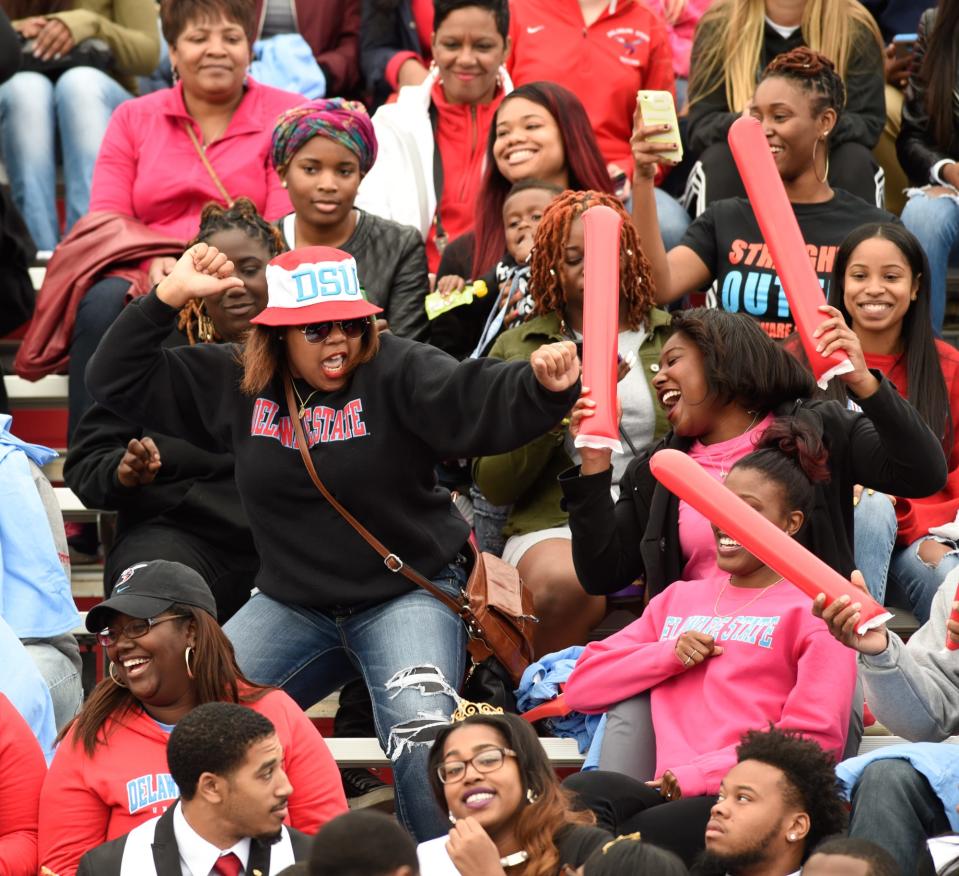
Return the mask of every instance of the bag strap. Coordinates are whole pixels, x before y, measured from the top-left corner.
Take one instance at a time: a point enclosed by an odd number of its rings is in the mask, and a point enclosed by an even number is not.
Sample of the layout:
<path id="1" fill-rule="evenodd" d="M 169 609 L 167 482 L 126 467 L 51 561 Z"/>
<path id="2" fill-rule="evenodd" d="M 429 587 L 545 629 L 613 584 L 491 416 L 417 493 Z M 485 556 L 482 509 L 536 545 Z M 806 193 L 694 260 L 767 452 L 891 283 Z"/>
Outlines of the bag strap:
<path id="1" fill-rule="evenodd" d="M 191 124 L 187 121 L 183 121 L 183 126 L 208 174 L 229 208 L 233 207 L 235 203 L 234 199 L 230 196 L 208 158 L 196 135 Z"/>
<path id="2" fill-rule="evenodd" d="M 331 494 L 319 477 L 310 455 L 301 420 L 294 412 L 298 409 L 294 403 L 292 382 L 289 373 L 285 370 L 283 377 L 285 395 L 288 413 L 293 423 L 298 447 L 303 462 L 313 483 L 326 500 L 377 553 L 382 558 L 387 569 L 392 572 L 401 574 L 415 585 L 425 590 L 443 603 L 452 611 L 459 616 L 463 615 L 464 606 L 442 591 L 427 579 L 403 563 L 400 557 L 390 551 L 371 533 Z"/>

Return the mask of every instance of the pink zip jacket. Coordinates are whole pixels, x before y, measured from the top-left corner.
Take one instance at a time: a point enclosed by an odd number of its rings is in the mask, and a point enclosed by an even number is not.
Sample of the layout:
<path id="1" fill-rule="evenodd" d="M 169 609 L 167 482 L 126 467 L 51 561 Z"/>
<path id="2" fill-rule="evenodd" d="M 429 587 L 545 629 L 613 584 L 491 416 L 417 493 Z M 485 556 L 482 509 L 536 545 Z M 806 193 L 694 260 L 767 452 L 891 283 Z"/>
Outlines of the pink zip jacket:
<path id="1" fill-rule="evenodd" d="M 856 654 L 833 639 L 822 621 L 812 616 L 810 599 L 784 579 L 764 592 L 728 586 L 728 575 L 701 580 L 675 582 L 652 600 L 641 617 L 619 633 L 585 648 L 564 690 L 568 707 L 586 713 L 601 713 L 618 702 L 651 690 L 652 718 L 655 732 L 657 778 L 668 769 L 675 774 L 684 797 L 715 794 L 724 775 L 736 762 L 735 749 L 744 731 L 774 726 L 799 731 L 839 757 L 845 745 L 856 679 Z M 677 638 L 686 630 L 698 630 L 713 636 L 725 651 L 691 668 L 685 668 L 675 652 Z"/>
<path id="2" fill-rule="evenodd" d="M 205 168 L 183 125 L 190 125 L 202 145 L 202 134 L 183 103 L 182 84 L 122 103 L 113 114 L 99 152 L 92 181 L 90 212 L 107 211 L 135 218 L 153 230 L 180 240 L 190 240 L 196 234 L 203 205 L 211 201 L 223 204 L 225 200 Z M 264 218 L 273 221 L 292 211 L 291 204 L 269 160 L 270 142 L 276 117 L 285 110 L 306 101 L 302 96 L 259 84 L 248 77 L 245 92 L 224 135 L 206 147 L 206 156 L 231 198 L 250 197 Z"/>

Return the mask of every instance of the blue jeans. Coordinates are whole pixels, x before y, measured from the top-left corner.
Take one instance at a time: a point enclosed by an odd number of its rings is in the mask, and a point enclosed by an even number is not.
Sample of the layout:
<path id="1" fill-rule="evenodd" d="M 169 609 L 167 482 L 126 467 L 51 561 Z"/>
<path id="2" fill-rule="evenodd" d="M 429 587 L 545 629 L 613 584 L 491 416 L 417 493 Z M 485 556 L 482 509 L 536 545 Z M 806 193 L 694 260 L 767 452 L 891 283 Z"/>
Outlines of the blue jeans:
<path id="1" fill-rule="evenodd" d="M 916 771 L 908 761 L 895 759 L 877 760 L 867 766 L 853 792 L 849 836 L 871 841 L 884 848 L 895 858 L 901 874 L 916 874 L 920 857 L 928 857 L 924 839 L 949 831 L 949 823 L 942 803 L 933 791 L 925 777 Z"/>
<path id="2" fill-rule="evenodd" d="M 78 67 L 66 71 L 55 83 L 44 74 L 22 71 L 0 87 L 0 148 L 10 181 L 14 201 L 21 212 L 38 249 L 53 250 L 60 238 L 56 198 L 57 132 L 63 163 L 66 198 L 66 230 L 88 210 L 93 169 L 101 143 L 114 108 L 132 96 L 106 73 L 90 67 Z"/>
<path id="3" fill-rule="evenodd" d="M 929 260 L 931 288 L 931 316 L 933 327 L 937 334 L 941 334 L 945 315 L 947 269 L 950 261 L 954 264 L 959 263 L 959 198 L 945 197 L 930 197 L 921 192 L 910 197 L 902 212 L 902 222 L 920 241 Z"/>
<path id="4" fill-rule="evenodd" d="M 954 550 L 944 556 L 934 568 L 919 558 L 918 551 L 925 538 L 920 539 L 905 547 L 896 545 L 897 525 L 895 508 L 886 496 L 878 492 L 870 494 L 865 489 L 855 510 L 854 520 L 856 565 L 863 574 L 870 594 L 883 605 L 888 597 L 893 604 L 905 603 L 921 623 L 925 623 L 929 618 L 933 598 L 948 573 L 959 565 L 959 551 Z"/>
<path id="5" fill-rule="evenodd" d="M 434 597 L 420 589 L 366 610 L 323 611 L 280 602 L 259 592 L 224 626 L 243 672 L 255 682 L 281 687 L 302 707 L 306 709 L 356 676 L 359 670 L 371 694 L 377 738 L 392 761 L 398 817 L 420 842 L 445 834 L 450 826 L 429 789 L 426 766 L 431 741 L 437 726 L 446 723 L 457 704 L 453 691 L 463 679 L 466 660 L 466 634 L 463 622 Z M 446 593 L 458 596 L 467 579 L 466 566 L 457 562 L 449 565 L 432 581 Z"/>

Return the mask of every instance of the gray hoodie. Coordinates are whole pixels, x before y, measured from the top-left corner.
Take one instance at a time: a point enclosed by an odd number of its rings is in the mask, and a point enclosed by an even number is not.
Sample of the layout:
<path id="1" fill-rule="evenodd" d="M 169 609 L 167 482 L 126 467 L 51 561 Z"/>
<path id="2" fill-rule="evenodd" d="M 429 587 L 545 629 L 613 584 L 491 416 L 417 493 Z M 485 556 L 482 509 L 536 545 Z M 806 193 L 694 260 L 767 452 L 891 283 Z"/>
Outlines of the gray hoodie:
<path id="1" fill-rule="evenodd" d="M 946 650 L 946 624 L 955 596 L 959 573 L 952 572 L 940 587 L 933 601 L 929 620 L 905 643 L 890 630 L 888 647 L 877 656 L 859 655 L 859 662 L 867 703 L 877 719 L 893 733 L 912 741 L 940 741 L 959 732 L 959 651 Z"/>

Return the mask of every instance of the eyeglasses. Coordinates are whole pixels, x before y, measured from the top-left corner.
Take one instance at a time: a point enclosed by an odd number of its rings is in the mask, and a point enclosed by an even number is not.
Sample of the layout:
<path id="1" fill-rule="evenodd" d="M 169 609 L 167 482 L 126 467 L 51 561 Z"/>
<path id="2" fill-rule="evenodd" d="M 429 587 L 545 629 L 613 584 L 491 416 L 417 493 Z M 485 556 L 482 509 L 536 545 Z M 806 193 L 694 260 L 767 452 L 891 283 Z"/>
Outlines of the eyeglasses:
<path id="1" fill-rule="evenodd" d="M 492 773 L 502 767 L 507 756 L 517 757 L 516 752 L 509 749 L 496 747 L 483 750 L 467 761 L 445 761 L 437 767 L 437 774 L 442 784 L 452 784 L 464 780 L 467 766 L 472 765 L 476 771 L 482 774 Z"/>
<path id="2" fill-rule="evenodd" d="M 187 617 L 180 615 L 173 615 L 158 618 L 136 619 L 130 621 L 117 631 L 109 627 L 104 628 L 96 634 L 96 639 L 101 646 L 107 647 L 115 644 L 121 634 L 130 639 L 138 639 L 150 632 L 153 627 L 166 621 Z"/>
<path id="3" fill-rule="evenodd" d="M 348 320 L 337 320 L 311 324 L 299 327 L 308 343 L 315 344 L 326 340 L 332 331 L 334 326 L 338 326 L 347 338 L 355 339 L 364 335 L 368 329 L 370 324 L 369 319 L 364 317 Z"/>

